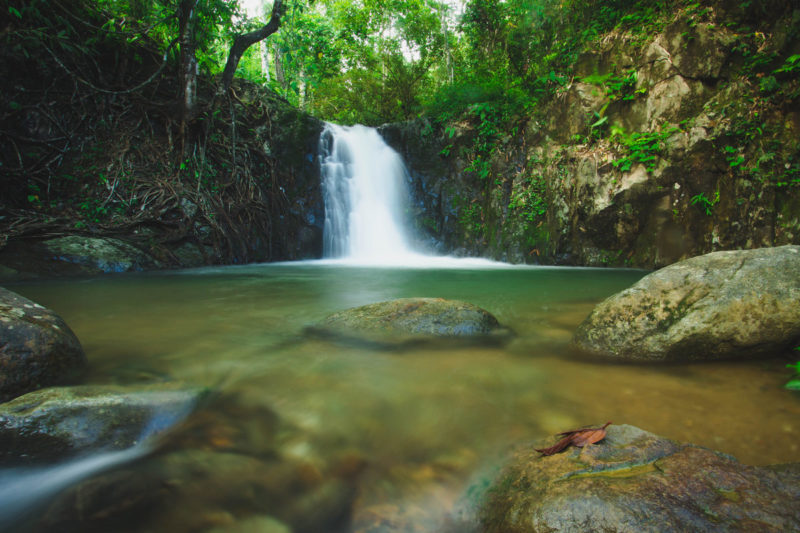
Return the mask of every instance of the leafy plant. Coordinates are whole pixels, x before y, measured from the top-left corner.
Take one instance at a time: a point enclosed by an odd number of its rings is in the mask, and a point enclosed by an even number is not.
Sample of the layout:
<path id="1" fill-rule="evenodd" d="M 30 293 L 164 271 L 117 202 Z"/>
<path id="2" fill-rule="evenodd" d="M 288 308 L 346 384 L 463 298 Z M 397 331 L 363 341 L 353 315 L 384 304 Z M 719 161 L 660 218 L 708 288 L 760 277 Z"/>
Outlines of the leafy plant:
<path id="1" fill-rule="evenodd" d="M 772 72 L 774 73 L 787 73 L 792 74 L 800 71 L 800 54 L 796 54 L 789 57 L 785 60 L 784 65 L 777 69 Z"/>
<path id="2" fill-rule="evenodd" d="M 658 132 L 635 132 L 627 135 L 621 128 L 613 128 L 611 137 L 619 139 L 621 144 L 628 152 L 622 157 L 612 162 L 613 166 L 624 172 L 629 171 L 635 163 L 643 163 L 648 172 L 654 171 L 656 167 L 656 160 L 665 147 L 665 141 L 679 128 L 665 124 Z"/>
<path id="3" fill-rule="evenodd" d="M 698 205 L 708 216 L 712 215 L 714 206 L 718 204 L 720 200 L 720 190 L 715 191 L 713 200 L 706 197 L 705 193 L 701 193 L 692 197 L 691 200 L 691 205 Z"/>
<path id="4" fill-rule="evenodd" d="M 784 386 L 787 389 L 791 390 L 800 391 L 800 361 L 792 364 L 786 364 L 787 368 L 793 369 L 794 373 L 792 377 Z M 800 346 L 794 348 L 795 351 L 800 351 Z"/>

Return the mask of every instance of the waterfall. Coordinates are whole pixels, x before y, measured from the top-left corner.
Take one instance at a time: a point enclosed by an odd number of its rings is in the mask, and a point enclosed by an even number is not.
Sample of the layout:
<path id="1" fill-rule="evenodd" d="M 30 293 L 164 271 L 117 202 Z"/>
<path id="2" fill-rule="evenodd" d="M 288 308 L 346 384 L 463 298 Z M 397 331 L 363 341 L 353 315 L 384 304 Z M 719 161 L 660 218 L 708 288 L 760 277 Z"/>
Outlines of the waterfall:
<path id="1" fill-rule="evenodd" d="M 328 123 L 320 138 L 320 158 L 325 207 L 323 257 L 345 259 L 357 262 L 399 264 L 418 256 L 412 249 L 404 220 L 408 194 L 406 183 L 407 171 L 400 155 L 386 144 L 375 129 L 359 125 L 346 127 Z"/>

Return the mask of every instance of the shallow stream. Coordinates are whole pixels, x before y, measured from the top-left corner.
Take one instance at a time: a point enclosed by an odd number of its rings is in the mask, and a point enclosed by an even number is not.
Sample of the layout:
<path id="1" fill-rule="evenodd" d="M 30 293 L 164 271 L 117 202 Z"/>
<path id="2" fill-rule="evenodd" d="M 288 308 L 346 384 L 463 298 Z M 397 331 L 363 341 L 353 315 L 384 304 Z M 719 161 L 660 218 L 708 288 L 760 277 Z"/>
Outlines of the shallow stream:
<path id="1" fill-rule="evenodd" d="M 587 424 L 628 423 L 679 441 L 689 441 L 734 455 L 742 462 L 759 465 L 800 460 L 800 396 L 781 388 L 789 373 L 783 360 L 663 366 L 601 364 L 570 359 L 565 348 L 573 331 L 597 302 L 637 281 L 646 272 L 607 269 L 495 267 L 429 268 L 369 268 L 320 263 L 262 265 L 108 277 L 100 279 L 19 284 L 7 287 L 60 313 L 81 340 L 90 361 L 89 382 L 133 384 L 176 381 L 213 387 L 219 393 L 157 453 L 120 470 L 103 473 L 106 484 L 128 491 L 100 506 L 89 482 L 62 495 L 58 512 L 43 513 L 51 529 L 60 515 L 77 530 L 147 531 L 151 532 L 246 531 L 286 531 L 266 515 L 276 516 L 295 531 L 435 531 L 443 527 L 463 490 L 513 446 Z M 412 295 L 465 300 L 487 309 L 518 335 L 507 347 L 442 347 L 385 352 L 305 338 L 302 329 L 336 310 Z M 126 515 L 124 503 L 138 498 L 137 491 L 157 495 L 157 502 L 132 503 Z"/>

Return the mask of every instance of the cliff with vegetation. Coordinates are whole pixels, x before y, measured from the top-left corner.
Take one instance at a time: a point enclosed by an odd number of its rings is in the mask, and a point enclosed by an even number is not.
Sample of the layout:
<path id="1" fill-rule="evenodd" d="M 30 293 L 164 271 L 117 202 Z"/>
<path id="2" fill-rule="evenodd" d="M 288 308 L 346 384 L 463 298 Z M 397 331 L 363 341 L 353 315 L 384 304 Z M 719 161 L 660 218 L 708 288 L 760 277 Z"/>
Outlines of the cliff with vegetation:
<path id="1" fill-rule="evenodd" d="M 654 268 L 715 250 L 762 247 L 800 242 L 800 82 L 800 11 L 783 2 L 766 3 L 714 2 L 683 5 L 680 9 L 661 11 L 632 11 L 620 23 L 580 45 L 574 63 L 550 80 L 555 89 L 528 114 L 479 101 L 454 120 L 426 120 L 383 127 L 384 136 L 406 157 L 412 179 L 418 227 L 440 251 L 487 256 L 515 262 L 582 265 L 624 265 Z"/>
<path id="2" fill-rule="evenodd" d="M 200 76 L 197 89 L 199 108 L 193 121 L 183 120 L 180 104 L 181 92 L 178 59 L 160 51 L 158 43 L 147 35 L 125 30 L 125 20 L 107 20 L 108 13 L 92 4 L 69 0 L 48 6 L 38 2 L 11 6 L 4 27 L 0 67 L 9 75 L 2 78 L 2 129 L 0 133 L 0 263 L 6 267 L 3 273 L 25 277 L 32 271 L 52 275 L 71 270 L 60 263 L 92 263 L 98 268 L 83 273 L 299 259 L 318 256 L 322 240 L 323 205 L 319 189 L 319 168 L 315 158 L 322 122 L 302 112 L 268 89 L 237 78 L 228 93 L 220 95 L 211 76 Z M 75 250 L 90 248 L 93 255 L 124 254 L 121 260 L 83 256 Z"/>

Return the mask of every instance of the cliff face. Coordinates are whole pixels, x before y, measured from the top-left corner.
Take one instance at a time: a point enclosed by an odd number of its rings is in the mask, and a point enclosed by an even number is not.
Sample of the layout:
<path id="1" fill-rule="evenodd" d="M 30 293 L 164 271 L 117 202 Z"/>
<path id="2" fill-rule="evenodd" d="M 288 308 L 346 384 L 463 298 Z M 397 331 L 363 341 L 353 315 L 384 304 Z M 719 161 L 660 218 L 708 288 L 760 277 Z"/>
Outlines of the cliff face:
<path id="1" fill-rule="evenodd" d="M 800 12 L 779 1 L 768 19 L 760 20 L 757 28 L 745 27 L 744 14 L 727 7 L 730 2 L 694 6 L 671 14 L 653 35 L 618 31 L 604 36 L 579 56 L 572 75 L 538 114 L 519 126 L 519 130 L 498 134 L 489 172 L 476 172 L 469 150 L 479 136 L 480 124 L 464 122 L 438 130 L 425 122 L 384 126 L 382 133 L 406 158 L 414 191 L 416 215 L 421 230 L 440 251 L 489 256 L 516 262 L 586 265 L 626 265 L 652 268 L 715 250 L 762 247 L 800 242 L 800 57 Z"/>

